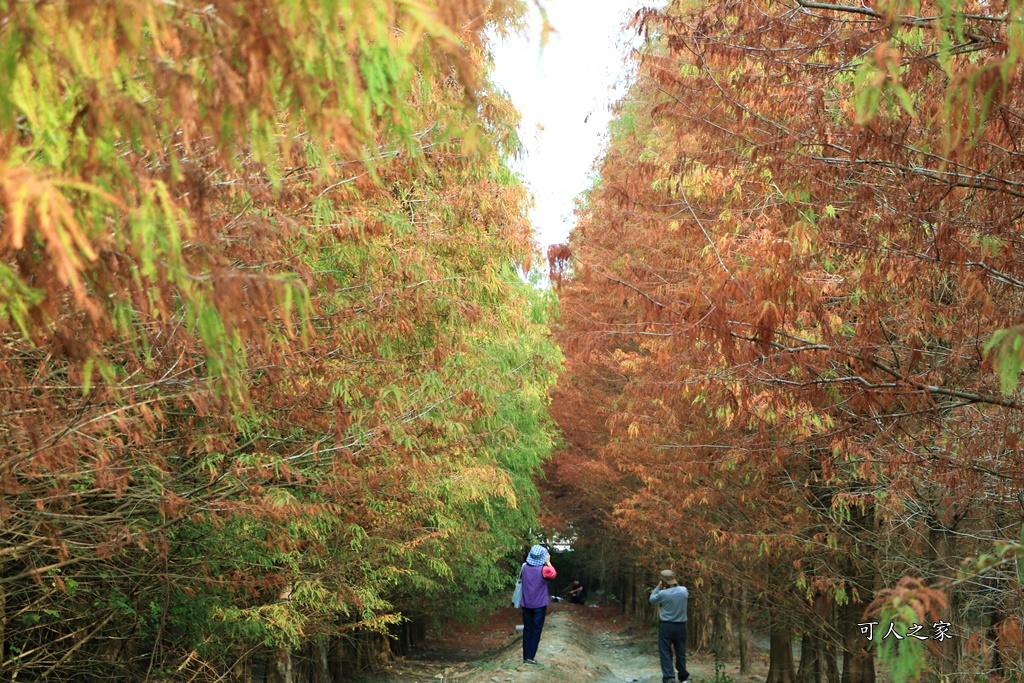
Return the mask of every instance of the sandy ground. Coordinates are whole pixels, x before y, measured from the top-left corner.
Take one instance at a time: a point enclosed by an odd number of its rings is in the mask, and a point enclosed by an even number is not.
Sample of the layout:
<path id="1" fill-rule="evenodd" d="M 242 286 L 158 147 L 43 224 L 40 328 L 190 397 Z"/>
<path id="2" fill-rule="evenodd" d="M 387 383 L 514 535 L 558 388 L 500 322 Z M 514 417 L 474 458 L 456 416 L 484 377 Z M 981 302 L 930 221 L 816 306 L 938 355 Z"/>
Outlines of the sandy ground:
<path id="1" fill-rule="evenodd" d="M 537 657 L 538 665 L 522 664 L 521 636 L 513 631 L 519 615 L 511 610 L 501 610 L 486 624 L 461 632 L 449 632 L 444 639 L 434 638 L 363 681 L 367 683 L 547 683 L 554 681 L 589 683 L 661 683 L 655 629 L 633 625 L 611 608 L 563 605 L 550 606 Z M 740 676 L 738 659 L 727 660 L 721 673 L 736 683 L 750 683 L 764 680 L 767 672 L 767 653 L 752 644 L 752 664 L 749 673 Z M 710 683 L 715 679 L 714 658 L 708 653 L 689 654 L 687 664 L 691 682 L 703 681 Z M 730 683 L 723 677 L 716 683 Z"/>

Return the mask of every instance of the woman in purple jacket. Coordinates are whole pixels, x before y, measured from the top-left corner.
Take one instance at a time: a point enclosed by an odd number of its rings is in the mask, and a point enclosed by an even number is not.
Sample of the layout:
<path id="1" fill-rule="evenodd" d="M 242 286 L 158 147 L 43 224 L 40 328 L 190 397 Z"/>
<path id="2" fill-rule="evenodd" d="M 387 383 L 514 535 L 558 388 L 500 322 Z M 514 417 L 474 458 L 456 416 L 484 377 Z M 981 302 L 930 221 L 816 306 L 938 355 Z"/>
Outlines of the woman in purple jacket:
<path id="1" fill-rule="evenodd" d="M 542 545 L 533 545 L 522 569 L 522 606 L 524 628 L 523 635 L 523 655 L 524 663 L 536 664 L 535 657 L 538 648 L 546 614 L 546 607 L 550 602 L 547 581 L 556 577 L 556 572 L 552 565 L 548 551 Z"/>

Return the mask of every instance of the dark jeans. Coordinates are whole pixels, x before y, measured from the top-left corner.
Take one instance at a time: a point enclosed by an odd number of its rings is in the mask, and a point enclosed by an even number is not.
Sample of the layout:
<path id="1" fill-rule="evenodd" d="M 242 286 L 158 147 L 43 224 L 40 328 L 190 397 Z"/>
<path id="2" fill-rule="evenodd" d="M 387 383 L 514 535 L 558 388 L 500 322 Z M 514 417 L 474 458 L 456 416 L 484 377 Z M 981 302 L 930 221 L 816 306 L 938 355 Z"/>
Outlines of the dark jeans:
<path id="1" fill-rule="evenodd" d="M 686 681 L 689 675 L 686 669 L 686 623 L 666 622 L 660 622 L 658 640 L 660 659 L 664 682 L 671 681 L 676 678 L 673 668 L 673 659 L 672 650 L 675 649 L 675 664 L 679 681 Z"/>
<path id="2" fill-rule="evenodd" d="M 532 608 L 526 608 L 522 608 L 524 629 L 523 634 L 523 661 L 535 659 L 546 615 L 546 607 Z"/>

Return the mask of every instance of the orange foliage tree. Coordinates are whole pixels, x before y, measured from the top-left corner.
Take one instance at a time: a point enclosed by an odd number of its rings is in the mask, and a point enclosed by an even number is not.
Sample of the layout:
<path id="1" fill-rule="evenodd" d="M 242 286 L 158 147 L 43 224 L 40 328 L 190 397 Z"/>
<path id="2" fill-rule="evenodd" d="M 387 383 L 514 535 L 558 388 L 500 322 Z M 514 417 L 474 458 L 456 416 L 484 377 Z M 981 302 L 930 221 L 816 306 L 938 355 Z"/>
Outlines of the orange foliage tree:
<path id="1" fill-rule="evenodd" d="M 839 679 L 849 683 L 874 681 L 874 649 L 858 627 L 877 591 L 907 574 L 919 576 L 920 604 L 940 604 L 930 592 L 945 586 L 950 602 L 941 615 L 954 625 L 955 639 L 929 642 L 899 675 L 916 676 L 923 669 L 1002 673 L 1021 651 L 1007 636 L 1022 617 L 1010 566 L 1022 523 L 1021 400 L 1014 381 L 1020 366 L 1019 322 L 1024 263 L 1018 254 L 1024 178 L 1018 144 L 1024 119 L 1024 89 L 1020 86 L 1021 6 L 1013 1 L 997 12 L 984 3 L 890 3 L 878 9 L 820 3 L 743 2 L 679 3 L 637 14 L 635 25 L 646 36 L 635 84 L 619 106 L 595 188 L 586 195 L 571 242 L 572 267 L 562 286 L 559 337 L 568 357 L 554 407 L 569 446 L 549 468 L 555 492 L 644 558 L 645 569 L 671 563 L 694 583 L 698 610 L 746 589 L 770 618 L 773 633 L 770 681 Z M 995 549 L 998 553 L 961 577 L 961 560 Z M 790 659 L 789 632 L 803 633 L 801 669 Z M 932 618 L 911 610 L 896 621 Z"/>

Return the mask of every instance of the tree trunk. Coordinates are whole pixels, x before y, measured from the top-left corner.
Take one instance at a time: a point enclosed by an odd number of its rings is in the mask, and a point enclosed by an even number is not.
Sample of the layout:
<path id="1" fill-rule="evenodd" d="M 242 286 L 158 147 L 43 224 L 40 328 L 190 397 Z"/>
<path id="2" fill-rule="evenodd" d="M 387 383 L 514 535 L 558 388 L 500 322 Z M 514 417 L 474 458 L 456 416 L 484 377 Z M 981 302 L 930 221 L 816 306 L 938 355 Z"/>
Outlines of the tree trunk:
<path id="1" fill-rule="evenodd" d="M 862 618 L 865 607 L 863 603 L 856 603 L 852 600 L 843 606 L 841 612 L 844 655 L 841 683 L 875 683 L 875 675 L 873 653 L 867 649 L 871 641 L 862 633 L 858 624 L 862 622 Z M 873 638 L 878 639 L 885 634 L 874 632 Z"/>
<path id="2" fill-rule="evenodd" d="M 350 671 L 350 665 L 347 660 L 349 649 L 346 645 L 351 641 L 346 637 L 333 637 L 330 642 L 330 651 L 328 655 L 328 663 L 332 681 L 341 681 L 345 680 Z"/>
<path id="3" fill-rule="evenodd" d="M 2 587 L 0 587 L 0 665 L 6 660 L 5 647 L 5 637 L 7 620 L 6 609 L 6 594 Z"/>
<path id="4" fill-rule="evenodd" d="M 820 593 L 815 596 L 801 641 L 801 656 L 797 679 L 798 683 L 839 683 L 840 678 L 834 644 L 833 609 L 832 600 L 824 594 Z"/>
<path id="5" fill-rule="evenodd" d="M 956 537 L 951 530 L 935 524 L 929 531 L 929 540 L 934 553 L 938 587 L 943 587 L 944 580 L 955 576 L 959 563 L 956 546 Z M 941 677 L 956 673 L 959 667 L 961 653 L 959 648 L 963 633 L 956 633 L 957 637 L 947 638 L 941 641 L 935 640 L 933 646 L 938 650 L 937 670 Z M 942 620 L 952 624 L 951 632 L 963 623 L 960 618 L 959 609 L 960 601 L 958 592 L 953 589 L 945 591 L 950 604 L 941 616 Z"/>
<path id="6" fill-rule="evenodd" d="M 637 568 L 634 566 L 629 569 L 621 579 L 620 586 L 620 590 L 622 610 L 626 615 L 632 618 L 641 618 L 649 609 L 648 605 L 642 605 L 640 602 L 643 592 L 638 585 L 640 581 Z"/>
<path id="7" fill-rule="evenodd" d="M 873 652 L 868 647 L 883 636 L 885 632 L 874 632 L 872 642 L 861 631 L 859 624 L 864 622 L 864 611 L 873 598 L 876 572 L 872 539 L 876 537 L 875 515 L 873 505 L 865 502 L 864 508 L 851 507 L 848 533 L 861 540 L 853 545 L 846 575 L 847 602 L 840 609 L 840 634 L 844 651 L 841 683 L 876 683 Z"/>
<path id="8" fill-rule="evenodd" d="M 991 645 L 990 676 L 997 679 L 1005 677 L 1005 667 L 1002 660 L 1001 651 L 1001 636 L 1000 632 L 1002 624 L 1003 616 L 999 609 L 993 605 L 990 614 L 990 619 L 988 635 Z"/>
<path id="9" fill-rule="evenodd" d="M 816 651 L 815 645 L 812 632 L 808 631 L 804 631 L 801 636 L 800 659 L 796 677 L 797 683 L 816 683 L 815 679 Z"/>
<path id="10" fill-rule="evenodd" d="M 295 683 L 293 669 L 293 664 L 290 650 L 287 648 L 280 648 L 269 653 L 268 657 L 266 673 L 266 683 Z"/>
<path id="11" fill-rule="evenodd" d="M 228 674 L 227 680 L 237 683 L 249 683 L 253 680 L 252 665 L 252 657 L 248 655 L 239 656 L 232 666 Z"/>
<path id="12" fill-rule="evenodd" d="M 712 619 L 711 650 L 717 660 L 724 660 L 730 655 L 730 644 L 731 634 L 729 630 L 727 608 L 727 600 L 723 597 L 716 597 L 714 601 Z M 715 592 L 717 596 L 725 595 L 723 591 L 718 586 Z"/>
<path id="13" fill-rule="evenodd" d="M 770 628 L 770 660 L 766 683 L 795 683 L 791 628 L 773 609 Z"/>
<path id="14" fill-rule="evenodd" d="M 329 648 L 328 642 L 323 638 L 318 638 L 313 641 L 311 651 L 311 683 L 332 683 L 328 662 Z"/>
<path id="15" fill-rule="evenodd" d="M 636 613 L 634 618 L 641 619 L 651 613 L 650 608 L 649 596 L 651 588 L 645 581 L 647 575 L 645 571 L 638 568 L 635 573 L 634 587 L 634 591 L 636 606 Z"/>
<path id="16" fill-rule="evenodd" d="M 737 628 L 738 630 L 738 645 L 740 664 L 740 673 L 745 674 L 749 672 L 749 660 L 747 630 L 748 608 L 748 586 L 744 583 L 741 592 L 739 604 L 739 612 Z"/>
<path id="17" fill-rule="evenodd" d="M 839 683 L 840 677 L 834 648 L 821 633 L 813 631 L 805 631 L 801 643 L 801 657 L 799 670 L 797 676 L 798 683 Z"/>
<path id="18" fill-rule="evenodd" d="M 692 592 L 688 606 L 687 637 L 687 652 L 695 652 L 704 651 L 709 645 L 711 634 L 711 620 L 706 607 L 707 602 L 703 600 L 694 600 Z"/>

